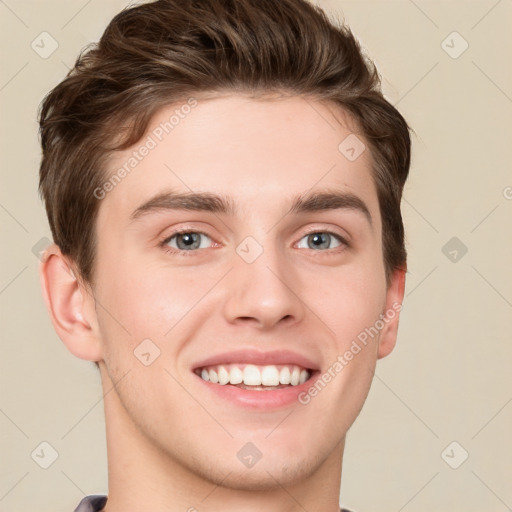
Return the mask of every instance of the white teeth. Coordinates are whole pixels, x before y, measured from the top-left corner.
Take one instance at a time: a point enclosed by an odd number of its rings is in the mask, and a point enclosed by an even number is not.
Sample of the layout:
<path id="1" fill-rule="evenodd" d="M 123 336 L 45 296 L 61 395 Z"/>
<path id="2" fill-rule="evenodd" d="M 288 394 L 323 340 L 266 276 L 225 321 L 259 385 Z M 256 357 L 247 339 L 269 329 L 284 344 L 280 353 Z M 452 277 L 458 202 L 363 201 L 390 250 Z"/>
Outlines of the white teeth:
<path id="1" fill-rule="evenodd" d="M 311 371 L 305 369 L 294 365 L 271 365 L 259 366 L 251 364 L 227 364 L 202 368 L 200 374 L 203 380 L 222 385 L 230 384 L 235 385 L 242 384 L 248 386 L 265 386 L 271 388 L 281 385 L 289 385 L 296 386 L 305 382 L 311 377 Z"/>
<path id="2" fill-rule="evenodd" d="M 256 386 L 261 385 L 261 374 L 259 370 L 256 366 L 252 365 L 246 365 L 243 372 L 243 381 L 245 385 L 254 385 Z"/>
<path id="3" fill-rule="evenodd" d="M 296 366 L 294 366 L 291 376 L 290 383 L 295 386 L 299 384 L 300 374 L 300 369 Z M 211 374 L 210 377 L 211 379 Z"/>
<path id="4" fill-rule="evenodd" d="M 288 366 L 286 366 L 281 369 L 279 376 L 279 380 L 281 384 L 290 384 L 291 380 L 291 374 L 290 370 Z"/>
<path id="5" fill-rule="evenodd" d="M 230 376 L 228 372 L 224 366 L 219 366 L 218 370 L 218 374 L 219 384 L 224 385 L 230 382 Z"/>
<path id="6" fill-rule="evenodd" d="M 261 381 L 262 385 L 267 386 L 275 386 L 279 385 L 279 372 L 275 366 L 265 366 L 261 373 Z"/>
<path id="7" fill-rule="evenodd" d="M 239 384 L 243 382 L 243 374 L 239 367 L 235 366 L 233 366 L 230 371 L 230 384 Z"/>

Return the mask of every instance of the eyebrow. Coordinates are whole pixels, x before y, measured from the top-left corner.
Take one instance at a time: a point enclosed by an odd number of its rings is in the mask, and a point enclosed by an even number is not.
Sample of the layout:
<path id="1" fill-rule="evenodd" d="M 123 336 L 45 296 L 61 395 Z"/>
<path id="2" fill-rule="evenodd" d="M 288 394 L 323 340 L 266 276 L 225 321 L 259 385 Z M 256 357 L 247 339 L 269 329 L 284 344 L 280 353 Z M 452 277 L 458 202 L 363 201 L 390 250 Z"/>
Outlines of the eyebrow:
<path id="1" fill-rule="evenodd" d="M 188 192 L 184 193 L 164 192 L 154 196 L 135 209 L 130 216 L 130 222 L 152 213 L 170 210 L 203 211 L 232 216 L 237 212 L 236 204 L 230 196 L 205 192 Z M 294 198 L 288 213 L 296 213 L 315 212 L 331 210 L 353 210 L 364 215 L 371 226 L 372 219 L 369 209 L 362 199 L 352 193 L 333 191 L 326 192 L 314 192 L 302 194 Z"/>

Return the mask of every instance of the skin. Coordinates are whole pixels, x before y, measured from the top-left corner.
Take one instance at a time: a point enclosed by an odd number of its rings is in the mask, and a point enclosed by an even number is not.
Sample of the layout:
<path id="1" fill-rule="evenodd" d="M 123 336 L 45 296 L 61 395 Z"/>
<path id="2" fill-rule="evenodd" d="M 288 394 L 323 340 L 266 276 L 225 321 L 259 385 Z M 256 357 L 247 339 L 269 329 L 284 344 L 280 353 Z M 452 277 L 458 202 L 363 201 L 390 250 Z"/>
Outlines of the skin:
<path id="1" fill-rule="evenodd" d="M 297 403 L 280 409 L 253 411 L 239 407 L 205 391 L 203 383 L 190 371 L 195 362 L 214 354 L 244 347 L 264 351 L 279 349 L 295 350 L 313 359 L 325 372 L 365 328 L 374 325 L 379 316 L 403 300 L 404 271 L 395 271 L 387 287 L 382 253 L 381 222 L 369 151 L 350 162 L 337 147 L 355 128 L 351 118 L 336 106 L 296 97 L 267 100 L 227 95 L 201 101 L 101 202 L 97 224 L 98 242 L 93 286 L 89 286 L 76 279 L 77 272 L 55 245 L 49 249 L 41 267 L 42 290 L 56 330 L 68 349 L 79 358 L 99 362 L 104 393 L 109 472 L 108 512 L 137 511 L 169 512 L 190 510 L 211 511 L 338 511 L 344 437 L 360 411 L 369 390 L 377 359 L 388 355 L 394 347 L 398 325 L 398 313 L 307 406 Z M 152 196 L 165 190 L 221 193 L 231 197 L 238 209 L 234 216 L 198 211 L 158 211 L 130 222 L 131 213 Z M 287 213 L 295 195 L 328 189 L 355 194 L 368 206 L 372 222 L 357 210 L 345 209 L 296 214 Z M 186 251 L 158 244 L 177 228 L 206 233 L 199 249 Z M 148 337 L 160 349 L 160 356 L 147 367 L 133 355 L 137 346 Z M 249 235 L 261 245 L 263 253 L 250 265 L 234 250 Z M 326 249 L 308 244 L 308 232 L 335 233 L 349 240 L 348 247 L 333 238 Z M 263 453 L 257 465 L 246 469 L 236 454 L 249 441 Z M 139 144 L 111 158 L 110 173 L 122 166 Z M 148 133 L 171 115 L 176 106 L 162 109 L 150 125 Z"/>

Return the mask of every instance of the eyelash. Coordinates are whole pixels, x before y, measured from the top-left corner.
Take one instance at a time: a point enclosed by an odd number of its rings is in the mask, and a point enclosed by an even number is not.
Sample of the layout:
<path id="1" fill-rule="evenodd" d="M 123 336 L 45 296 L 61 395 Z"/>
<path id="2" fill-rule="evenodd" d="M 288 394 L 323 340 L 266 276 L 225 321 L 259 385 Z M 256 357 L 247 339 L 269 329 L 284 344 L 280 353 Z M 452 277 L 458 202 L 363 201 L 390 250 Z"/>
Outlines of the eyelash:
<path id="1" fill-rule="evenodd" d="M 184 228 L 175 231 L 170 235 L 168 235 L 159 242 L 159 246 L 167 253 L 175 255 L 178 254 L 181 256 L 191 256 L 201 249 L 183 250 L 172 248 L 167 245 L 173 238 L 181 234 L 196 234 L 203 235 L 209 238 L 213 241 L 212 237 L 206 233 L 198 230 Z M 351 247 L 346 239 L 337 233 L 326 230 L 313 229 L 302 234 L 299 241 L 305 237 L 314 234 L 327 234 L 332 236 L 338 240 L 341 244 L 341 247 L 337 247 L 333 249 L 329 249 L 316 251 L 309 249 L 315 252 L 328 252 L 330 253 L 335 252 L 337 253 Z"/>

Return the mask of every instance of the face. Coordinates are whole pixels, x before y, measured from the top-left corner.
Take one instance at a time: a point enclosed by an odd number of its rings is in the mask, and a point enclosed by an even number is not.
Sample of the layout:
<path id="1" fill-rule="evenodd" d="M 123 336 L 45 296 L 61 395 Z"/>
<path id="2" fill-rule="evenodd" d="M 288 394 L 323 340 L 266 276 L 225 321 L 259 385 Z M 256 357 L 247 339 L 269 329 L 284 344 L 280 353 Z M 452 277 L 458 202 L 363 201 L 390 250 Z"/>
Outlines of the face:
<path id="1" fill-rule="evenodd" d="M 367 395 L 377 358 L 390 350 L 393 342 L 384 340 L 394 296 L 386 284 L 381 241 L 381 220 L 368 149 L 355 159 L 338 147 L 352 133 L 353 123 L 338 107 L 296 97 L 269 101 L 233 96 L 198 101 L 192 108 L 169 107 L 157 114 L 143 140 L 110 160 L 111 175 L 127 164 L 101 201 L 97 225 L 98 244 L 94 283 L 98 328 L 102 346 L 102 379 L 118 383 L 109 398 L 107 414 L 125 432 L 135 432 L 139 447 L 155 449 L 170 462 L 213 481 L 220 481 L 231 471 L 229 485 L 239 488 L 263 488 L 304 478 L 339 456 L 345 433 L 358 414 Z M 181 114 L 165 126 L 177 108 Z"/>

